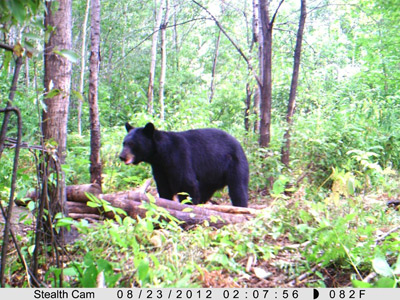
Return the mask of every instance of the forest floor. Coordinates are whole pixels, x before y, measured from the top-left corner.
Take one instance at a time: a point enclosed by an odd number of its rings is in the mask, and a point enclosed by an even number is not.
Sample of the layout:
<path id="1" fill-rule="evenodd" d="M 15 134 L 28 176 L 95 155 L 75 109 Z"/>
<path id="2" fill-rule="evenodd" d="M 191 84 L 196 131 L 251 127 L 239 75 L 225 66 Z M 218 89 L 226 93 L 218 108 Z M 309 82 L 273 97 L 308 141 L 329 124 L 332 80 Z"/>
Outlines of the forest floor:
<path id="1" fill-rule="evenodd" d="M 276 249 L 290 249 L 288 250 L 279 251 L 268 260 L 259 261 L 255 261 L 252 255 L 242 258 L 239 262 L 246 271 L 243 276 L 236 273 L 231 274 L 227 269 L 212 270 L 210 271 L 203 269 L 204 272 L 198 280 L 204 288 L 215 287 L 246 287 L 253 288 L 276 287 L 304 287 L 321 286 L 322 280 L 325 287 L 347 287 L 352 285 L 351 276 L 355 271 L 351 269 L 345 270 L 338 270 L 334 267 L 322 268 L 316 266 L 309 271 L 297 270 L 298 262 L 304 260 L 301 254 L 301 248 L 306 247 L 303 245 L 295 245 L 284 236 L 277 239 L 271 239 L 262 242 L 275 246 Z M 26 217 L 31 218 L 32 216 L 26 207 L 15 206 L 13 211 L 12 228 L 15 234 L 22 237 L 26 236 L 28 231 L 34 230 L 34 225 L 26 225 L 20 219 Z M 272 199 L 262 197 L 263 199 L 251 204 L 250 207 L 257 208 L 264 207 L 271 203 Z M 220 198 L 216 200 L 220 204 L 229 204 L 229 197 L 223 193 Z M 4 218 L 0 213 L 0 231 L 3 232 L 4 224 Z"/>

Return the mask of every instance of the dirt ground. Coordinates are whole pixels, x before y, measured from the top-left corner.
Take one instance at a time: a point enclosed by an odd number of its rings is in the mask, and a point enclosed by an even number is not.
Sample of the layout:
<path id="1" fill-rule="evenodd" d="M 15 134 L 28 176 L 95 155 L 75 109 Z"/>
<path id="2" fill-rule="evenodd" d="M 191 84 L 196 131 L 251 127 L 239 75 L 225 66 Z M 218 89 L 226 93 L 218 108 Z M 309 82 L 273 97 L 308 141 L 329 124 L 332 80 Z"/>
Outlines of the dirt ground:
<path id="1" fill-rule="evenodd" d="M 27 231 L 33 229 L 33 225 L 26 225 L 23 220 L 20 219 L 27 215 L 27 218 L 31 218 L 31 215 L 28 209 L 25 207 L 18 206 L 14 205 L 13 210 L 11 224 L 12 229 L 15 234 L 22 235 L 26 234 Z M 5 220 L 1 212 L 0 214 L 0 230 L 2 233 L 5 225 Z"/>

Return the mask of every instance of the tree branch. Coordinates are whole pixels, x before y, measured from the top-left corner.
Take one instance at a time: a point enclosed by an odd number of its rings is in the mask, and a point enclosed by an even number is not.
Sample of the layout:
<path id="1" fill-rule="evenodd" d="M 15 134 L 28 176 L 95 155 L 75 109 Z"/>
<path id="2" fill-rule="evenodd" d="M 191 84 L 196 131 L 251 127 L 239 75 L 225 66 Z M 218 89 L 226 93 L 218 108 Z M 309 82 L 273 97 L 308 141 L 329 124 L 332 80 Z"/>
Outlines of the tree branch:
<path id="1" fill-rule="evenodd" d="M 118 63 L 123 60 L 129 55 L 131 54 L 131 52 L 138 48 L 140 46 L 157 32 L 158 32 L 162 29 L 160 28 L 152 32 L 146 36 L 136 45 L 129 50 L 127 52 L 125 56 L 116 61 L 116 63 Z M 180 25 L 184 25 L 188 23 L 200 20 L 206 20 L 209 18 L 204 18 L 196 18 L 189 20 L 183 21 L 183 22 L 172 25 L 167 25 L 166 28 L 168 28 Z"/>
<path id="2" fill-rule="evenodd" d="M 284 1 L 285 0 L 281 0 L 281 1 L 278 6 L 272 18 L 270 23 L 271 25 L 272 27 L 273 25 L 275 20 L 278 12 L 280 8 Z"/>
<path id="3" fill-rule="evenodd" d="M 248 67 L 252 72 L 255 78 L 260 85 L 260 81 L 250 61 L 238 45 L 233 40 L 224 29 L 222 26 L 210 11 L 195 0 L 191 0 L 193 2 L 205 11 L 211 18 L 215 23 L 217 26 L 221 31 L 228 39 L 235 48 L 246 62 Z"/>
<path id="4" fill-rule="evenodd" d="M 0 48 L 5 49 L 5 50 L 13 52 L 14 49 L 13 46 L 11 46 L 6 44 L 0 43 Z"/>

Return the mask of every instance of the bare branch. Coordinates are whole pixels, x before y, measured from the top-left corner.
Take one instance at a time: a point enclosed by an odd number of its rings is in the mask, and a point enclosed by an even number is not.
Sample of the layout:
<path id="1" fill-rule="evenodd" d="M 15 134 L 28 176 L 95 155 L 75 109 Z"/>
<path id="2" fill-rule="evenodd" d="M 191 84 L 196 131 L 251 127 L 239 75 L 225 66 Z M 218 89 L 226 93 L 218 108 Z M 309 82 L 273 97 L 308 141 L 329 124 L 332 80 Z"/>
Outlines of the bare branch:
<path id="1" fill-rule="evenodd" d="M 278 12 L 280 8 L 284 1 L 285 0 L 281 0 L 281 1 L 278 6 L 272 18 L 270 23 L 271 25 L 272 27 L 273 25 L 275 20 Z"/>
<path id="2" fill-rule="evenodd" d="M 158 29 L 152 32 L 146 36 L 136 45 L 129 50 L 127 51 L 125 56 L 116 61 L 117 64 L 121 61 L 128 57 L 131 53 L 139 47 L 146 41 L 151 37 L 157 32 L 161 30 L 161 28 L 158 28 Z M 188 23 L 200 20 L 208 20 L 210 19 L 206 18 L 202 17 L 204 18 L 194 18 L 190 20 L 183 21 L 183 22 L 172 25 L 167 25 L 166 28 L 174 27 L 175 26 L 184 25 Z"/>
<path id="3" fill-rule="evenodd" d="M 214 21 L 217 26 L 221 31 L 228 39 L 235 48 L 246 62 L 248 67 L 252 72 L 254 76 L 258 83 L 260 83 L 259 77 L 257 75 L 250 61 L 238 45 L 233 40 L 224 29 L 222 26 L 210 11 L 195 0 L 191 0 L 193 2 L 205 11 L 211 18 Z"/>
<path id="4" fill-rule="evenodd" d="M 0 48 L 4 49 L 8 51 L 12 51 L 13 53 L 13 48 L 14 50 L 13 46 L 8 45 L 6 44 L 0 43 Z"/>

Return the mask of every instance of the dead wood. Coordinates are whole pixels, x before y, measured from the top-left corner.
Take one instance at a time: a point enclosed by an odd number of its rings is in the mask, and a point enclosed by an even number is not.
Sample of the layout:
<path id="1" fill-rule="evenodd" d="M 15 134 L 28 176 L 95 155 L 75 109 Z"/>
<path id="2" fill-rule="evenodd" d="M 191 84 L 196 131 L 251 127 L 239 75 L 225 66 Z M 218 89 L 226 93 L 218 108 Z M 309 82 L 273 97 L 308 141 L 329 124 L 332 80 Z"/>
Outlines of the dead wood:
<path id="1" fill-rule="evenodd" d="M 211 225 L 217 227 L 221 227 L 227 224 L 231 224 L 244 222 L 250 219 L 256 214 L 256 210 L 248 208 L 242 208 L 230 206 L 206 205 L 201 206 L 189 205 L 161 198 L 154 197 L 154 205 L 161 207 L 168 211 L 170 215 L 187 225 L 203 224 L 206 220 Z M 142 204 L 146 202 L 150 202 L 149 198 L 140 191 L 146 189 L 142 187 L 141 189 L 134 191 L 120 192 L 112 194 L 97 194 L 97 197 L 107 201 L 114 207 L 124 210 L 130 217 L 135 218 L 138 216 L 142 218 L 146 216 L 147 209 Z M 90 185 L 83 185 L 86 187 L 76 186 L 70 190 L 67 206 L 68 206 L 69 216 L 74 218 L 81 217 L 90 214 L 100 215 L 100 211 L 96 208 L 86 206 L 82 201 L 87 201 L 86 196 L 82 198 L 82 191 L 88 189 Z M 104 217 L 111 218 L 115 216 L 111 213 L 107 213 Z M 148 181 L 144 186 L 148 187 Z"/>
<path id="2" fill-rule="evenodd" d="M 83 219 L 87 220 L 91 222 L 93 222 L 93 220 L 100 220 L 103 218 L 100 215 L 96 214 L 85 214 L 73 213 L 69 213 L 69 217 L 73 218 L 74 219 Z"/>
<path id="3" fill-rule="evenodd" d="M 89 193 L 94 195 L 96 196 L 100 194 L 101 192 L 101 188 L 99 184 L 95 183 L 90 183 L 92 184 L 75 185 L 67 186 L 67 199 L 68 201 L 81 202 L 86 202 L 89 200 L 86 196 L 85 193 Z"/>
<path id="4" fill-rule="evenodd" d="M 257 210 L 252 208 L 237 207 L 233 206 L 225 205 L 220 205 L 206 204 L 201 206 L 199 206 L 205 209 L 208 209 L 221 212 L 235 214 L 255 215 L 257 212 Z"/>
<path id="5" fill-rule="evenodd" d="M 101 188 L 98 184 L 94 183 L 90 183 L 92 184 L 73 185 L 67 186 L 66 190 L 67 194 L 67 200 L 69 201 L 85 203 L 89 200 L 86 196 L 85 193 L 89 193 L 94 195 L 97 196 L 102 193 L 101 192 Z M 26 198 L 28 198 L 35 201 L 37 200 L 37 196 L 36 191 L 31 191 L 27 193 Z"/>

